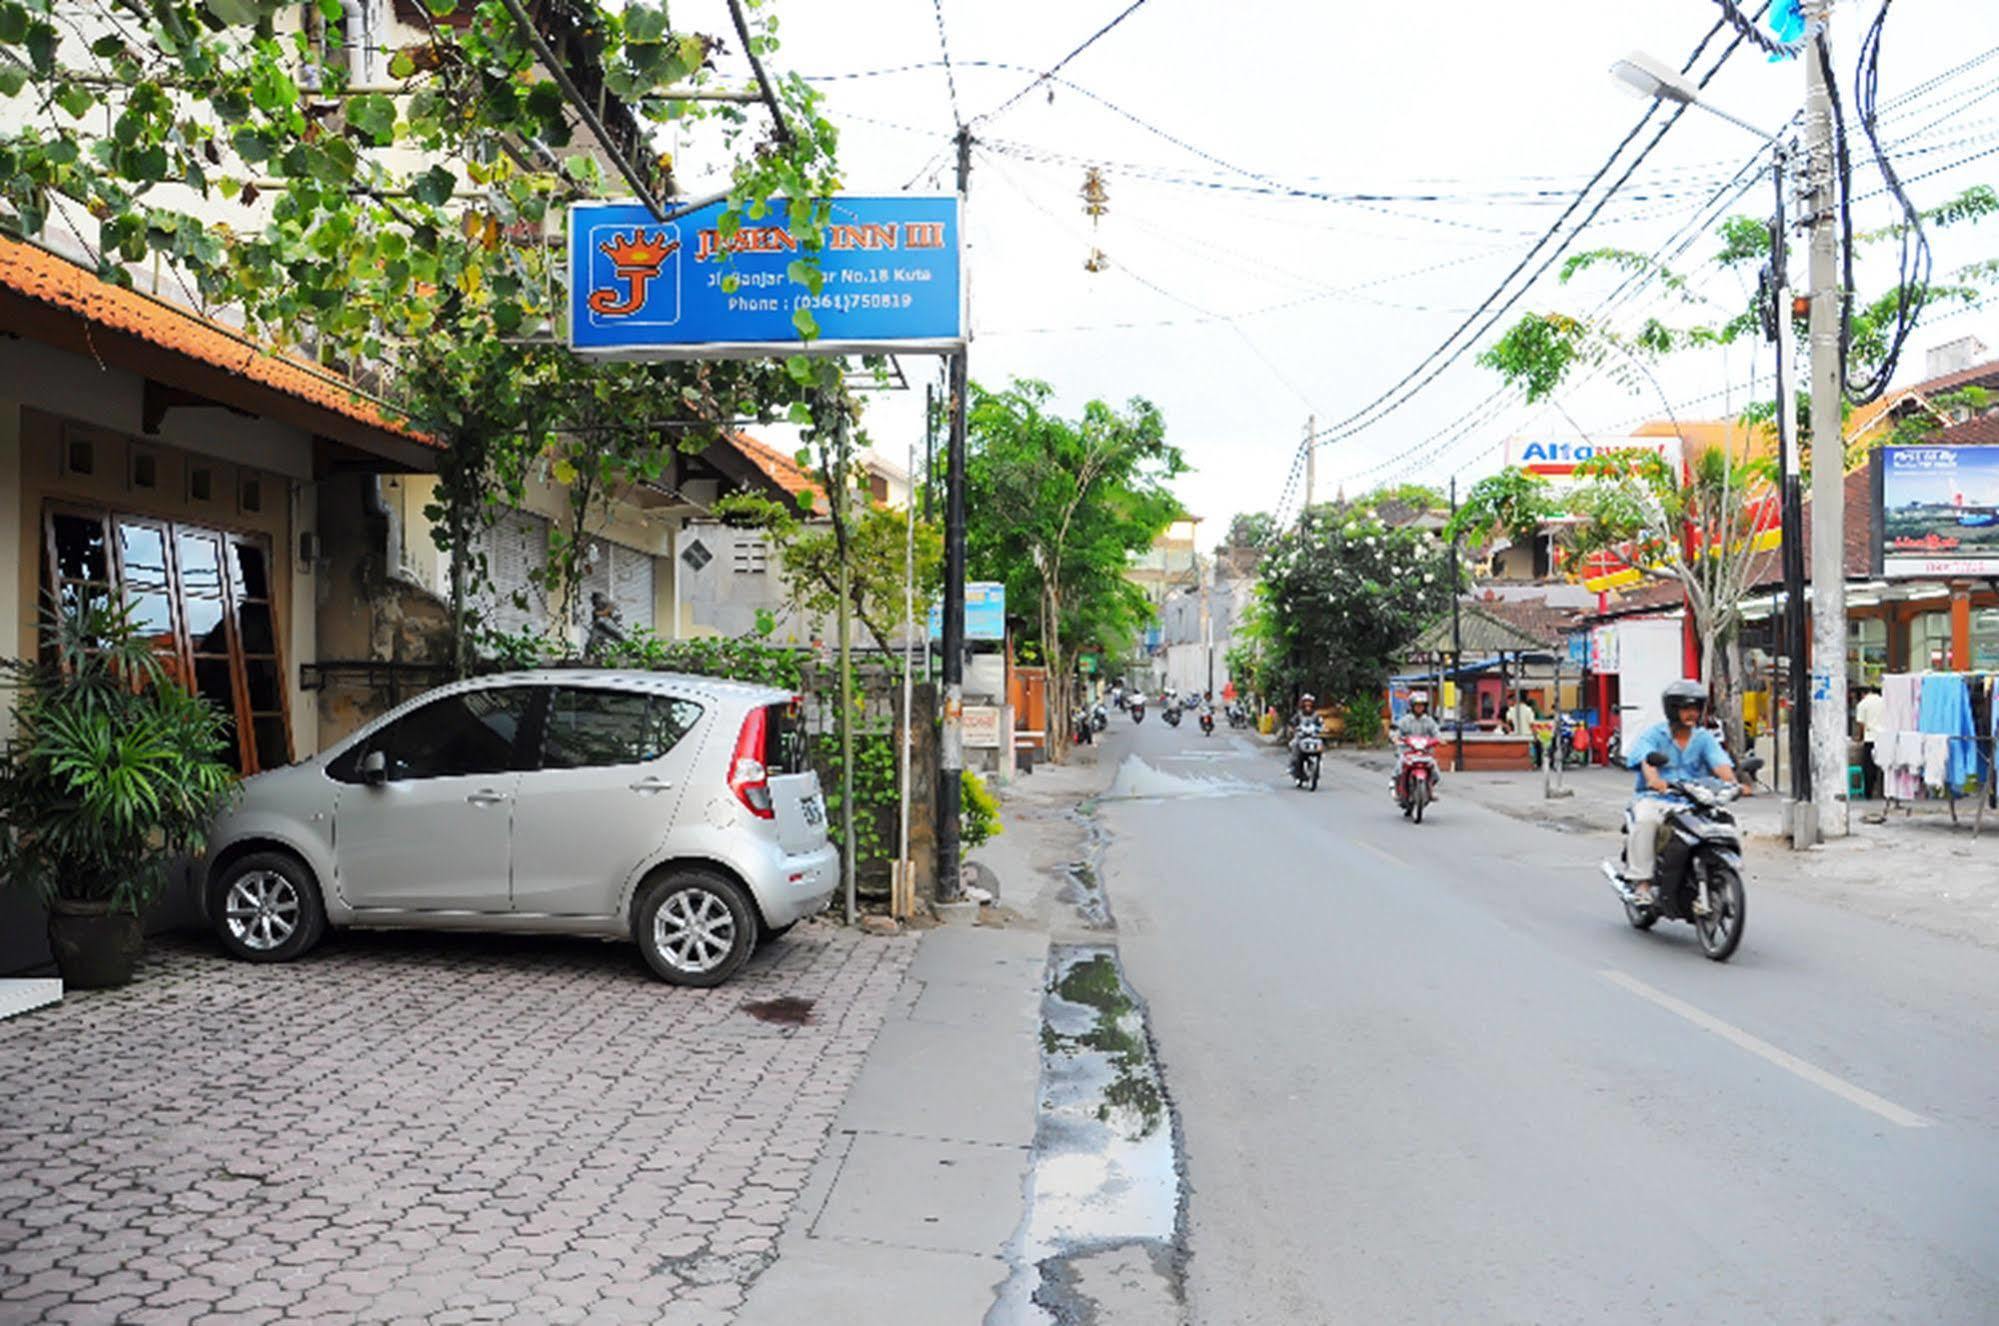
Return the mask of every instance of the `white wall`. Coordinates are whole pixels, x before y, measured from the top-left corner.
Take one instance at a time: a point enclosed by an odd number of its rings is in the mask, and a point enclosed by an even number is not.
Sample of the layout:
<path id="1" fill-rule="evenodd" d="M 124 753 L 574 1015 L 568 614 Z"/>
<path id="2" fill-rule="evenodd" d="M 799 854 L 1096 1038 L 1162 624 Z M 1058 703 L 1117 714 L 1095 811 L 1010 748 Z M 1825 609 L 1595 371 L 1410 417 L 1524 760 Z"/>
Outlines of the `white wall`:
<path id="1" fill-rule="evenodd" d="M 1619 662 L 1619 691 L 1621 704 L 1636 707 L 1621 713 L 1622 732 L 1627 744 L 1637 734 L 1665 719 L 1659 700 L 1664 687 L 1683 676 L 1683 648 L 1679 619 L 1651 619 L 1625 620 L 1617 623 Z"/>

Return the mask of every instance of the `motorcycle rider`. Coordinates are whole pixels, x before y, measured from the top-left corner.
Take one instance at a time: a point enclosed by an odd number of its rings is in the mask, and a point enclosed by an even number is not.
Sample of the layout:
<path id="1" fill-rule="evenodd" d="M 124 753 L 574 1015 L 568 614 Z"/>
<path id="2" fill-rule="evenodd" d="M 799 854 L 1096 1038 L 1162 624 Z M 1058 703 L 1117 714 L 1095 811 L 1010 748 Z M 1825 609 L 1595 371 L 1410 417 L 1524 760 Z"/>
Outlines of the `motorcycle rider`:
<path id="1" fill-rule="evenodd" d="M 1307 733 L 1323 735 L 1323 724 L 1316 711 L 1315 696 L 1307 692 L 1300 695 L 1297 708 L 1291 719 L 1291 734 L 1289 739 L 1290 761 L 1290 770 L 1294 780 L 1299 777 L 1302 767 L 1301 738 Z"/>
<path id="2" fill-rule="evenodd" d="M 1674 781 L 1710 777 L 1736 782 L 1732 761 L 1703 722 L 1709 698 L 1704 684 L 1684 679 L 1670 683 L 1662 693 L 1662 707 L 1668 719 L 1647 729 L 1626 750 L 1626 763 L 1637 772 L 1632 809 L 1633 820 L 1627 845 L 1627 879 L 1635 901 L 1642 905 L 1653 904 L 1658 833 L 1676 800 L 1669 786 Z M 1646 761 L 1655 751 L 1667 757 L 1664 767 L 1655 767 Z"/>
<path id="3" fill-rule="evenodd" d="M 1420 736 L 1440 740 L 1442 731 L 1439 721 L 1429 713 L 1429 697 L 1427 691 L 1418 689 L 1411 692 L 1407 712 L 1395 721 L 1394 733 L 1399 738 Z M 1404 785 L 1402 770 L 1399 763 L 1394 786 L 1397 802 L 1407 800 L 1407 791 Z"/>

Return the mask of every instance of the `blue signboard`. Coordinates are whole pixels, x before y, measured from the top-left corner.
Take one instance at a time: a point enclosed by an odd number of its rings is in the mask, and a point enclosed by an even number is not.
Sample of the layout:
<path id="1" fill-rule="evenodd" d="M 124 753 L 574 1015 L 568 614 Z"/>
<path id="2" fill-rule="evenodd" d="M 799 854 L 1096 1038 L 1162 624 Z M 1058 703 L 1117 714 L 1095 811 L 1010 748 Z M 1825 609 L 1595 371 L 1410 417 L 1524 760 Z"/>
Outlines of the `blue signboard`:
<path id="1" fill-rule="evenodd" d="M 1590 638 L 1588 632 L 1574 632 L 1567 635 L 1567 650 L 1569 663 L 1579 669 L 1586 669 L 1588 665 Z"/>
<path id="2" fill-rule="evenodd" d="M 779 356 L 808 350 L 821 354 L 954 349 L 963 342 L 965 323 L 958 200 L 951 196 L 846 197 L 833 200 L 818 259 L 823 281 L 817 294 L 793 278 L 794 267 L 805 255 L 788 227 L 788 207 L 780 200 L 764 218 L 748 219 L 726 237 L 718 226 L 726 205 L 717 203 L 662 225 L 637 203 L 580 203 L 569 211 L 569 341 L 574 352 L 595 356 L 637 360 Z M 808 310 L 819 329 L 809 347 L 803 342 L 795 316 Z"/>
<path id="3" fill-rule="evenodd" d="M 971 640 L 1003 641 L 1005 637 L 1005 586 L 997 582 L 967 582 L 965 597 L 965 639 Z M 934 603 L 929 612 L 928 627 L 932 639 L 942 638 L 942 606 Z"/>

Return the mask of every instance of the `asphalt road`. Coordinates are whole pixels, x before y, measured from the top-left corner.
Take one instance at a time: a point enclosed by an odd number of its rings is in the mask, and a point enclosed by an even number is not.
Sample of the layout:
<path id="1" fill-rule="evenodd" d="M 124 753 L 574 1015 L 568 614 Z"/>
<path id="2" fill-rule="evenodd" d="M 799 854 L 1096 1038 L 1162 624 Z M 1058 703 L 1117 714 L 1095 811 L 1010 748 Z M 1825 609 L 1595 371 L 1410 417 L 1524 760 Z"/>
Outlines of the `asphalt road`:
<path id="1" fill-rule="evenodd" d="M 1687 925 L 1632 931 L 1594 864 L 1616 844 L 1521 823 L 1447 795 L 1421 827 L 1400 818 L 1381 776 L 1329 761 L 1319 793 L 1291 789 L 1278 756 L 1248 734 L 1168 728 L 1153 715 L 1138 729 L 1119 719 L 1103 758 L 1140 760 L 1187 783 L 1124 779 L 1163 796 L 1105 801 L 1100 813 L 1114 836 L 1105 867 L 1127 973 L 1144 1000 L 1183 1129 L 1189 1185 L 1189 1300 L 1196 1323 L 1565 1322 L 1999 1322 L 1999 959 L 1985 951 L 1756 886 L 1751 852 L 1746 940 L 1731 964 L 1705 961 Z"/>

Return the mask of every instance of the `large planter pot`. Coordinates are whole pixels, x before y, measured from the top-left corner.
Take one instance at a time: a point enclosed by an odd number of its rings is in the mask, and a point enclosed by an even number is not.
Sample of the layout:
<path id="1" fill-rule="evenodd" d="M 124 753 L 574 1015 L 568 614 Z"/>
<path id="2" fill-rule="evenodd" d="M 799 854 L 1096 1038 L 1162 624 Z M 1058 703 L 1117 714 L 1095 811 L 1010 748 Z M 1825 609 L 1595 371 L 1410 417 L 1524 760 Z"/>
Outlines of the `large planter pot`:
<path id="1" fill-rule="evenodd" d="M 48 928 L 49 946 L 66 987 L 87 989 L 108 988 L 130 983 L 143 947 L 143 934 L 138 916 L 107 903 L 56 899 L 50 905 Z"/>

